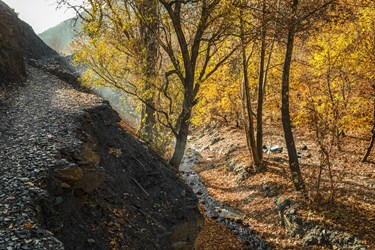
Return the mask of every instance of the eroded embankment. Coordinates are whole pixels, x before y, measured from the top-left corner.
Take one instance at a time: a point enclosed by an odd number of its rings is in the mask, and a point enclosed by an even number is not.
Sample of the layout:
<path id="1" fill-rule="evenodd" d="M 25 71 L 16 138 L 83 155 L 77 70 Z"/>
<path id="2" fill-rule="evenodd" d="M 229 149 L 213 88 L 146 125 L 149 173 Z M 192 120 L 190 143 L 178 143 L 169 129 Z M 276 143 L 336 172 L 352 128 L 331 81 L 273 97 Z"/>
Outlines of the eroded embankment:
<path id="1" fill-rule="evenodd" d="M 98 249 L 124 248 L 137 249 L 169 249 L 173 247 L 189 247 L 193 245 L 195 237 L 202 225 L 202 218 L 198 210 L 196 197 L 189 187 L 184 184 L 176 174 L 157 154 L 128 134 L 117 124 L 119 118 L 116 112 L 112 110 L 108 103 L 95 95 L 79 92 L 47 72 L 28 67 L 29 81 L 7 100 L 0 100 L 7 103 L 1 114 L 2 123 L 0 141 L 0 168 L 1 174 L 0 191 L 0 224 L 0 249 L 11 249 Z"/>

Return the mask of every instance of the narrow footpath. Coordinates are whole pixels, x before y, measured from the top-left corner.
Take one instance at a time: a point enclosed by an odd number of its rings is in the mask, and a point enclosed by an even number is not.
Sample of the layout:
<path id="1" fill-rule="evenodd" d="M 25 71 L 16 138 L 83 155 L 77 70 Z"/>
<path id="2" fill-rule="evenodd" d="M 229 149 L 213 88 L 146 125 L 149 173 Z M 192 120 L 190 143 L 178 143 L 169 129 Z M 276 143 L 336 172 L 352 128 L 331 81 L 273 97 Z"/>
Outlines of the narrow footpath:
<path id="1" fill-rule="evenodd" d="M 103 101 L 95 95 L 81 94 L 57 78 L 40 70 L 29 67 L 28 71 L 29 79 L 21 89 L 2 101 L 4 107 L 0 115 L 1 124 L 0 138 L 0 249 L 63 249 L 62 243 L 55 238 L 51 232 L 40 227 L 35 223 L 39 207 L 32 202 L 45 199 L 47 195 L 46 191 L 40 188 L 45 184 L 40 182 L 46 174 L 50 167 L 60 164 L 55 157 L 61 149 L 73 151 L 78 150 L 81 143 L 73 134 L 77 125 L 74 116 L 78 116 L 84 109 L 94 107 Z"/>

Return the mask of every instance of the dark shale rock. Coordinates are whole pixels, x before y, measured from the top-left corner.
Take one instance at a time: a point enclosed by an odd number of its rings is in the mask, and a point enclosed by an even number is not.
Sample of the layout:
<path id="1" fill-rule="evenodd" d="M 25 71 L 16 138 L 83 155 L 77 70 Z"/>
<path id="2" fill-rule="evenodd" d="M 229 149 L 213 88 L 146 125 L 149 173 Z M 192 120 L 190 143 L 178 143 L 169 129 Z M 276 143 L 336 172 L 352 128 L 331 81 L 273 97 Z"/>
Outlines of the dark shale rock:
<path id="1" fill-rule="evenodd" d="M 65 59 L 61 57 L 58 53 L 44 43 L 34 32 L 31 26 L 19 19 L 16 13 L 10 7 L 0 0 L 0 81 L 0 85 L 6 82 L 21 81 L 25 80 L 26 74 L 25 62 L 37 67 L 42 67 L 51 73 L 57 76 L 61 79 L 69 83 L 77 88 L 82 88 L 81 85 L 77 79 L 77 75 L 73 73 L 75 71 Z"/>
<path id="2" fill-rule="evenodd" d="M 84 169 L 84 172 L 82 177 L 78 182 L 73 185 L 73 188 L 78 189 L 80 189 L 79 188 L 88 193 L 92 191 L 101 186 L 104 182 L 107 176 L 104 171 L 102 171 L 95 169 Z"/>
<path id="3" fill-rule="evenodd" d="M 20 81 L 26 74 L 23 53 L 19 44 L 17 34 L 17 20 L 19 20 L 15 12 L 0 0 L 0 81 Z"/>
<path id="4" fill-rule="evenodd" d="M 72 166 L 74 167 L 67 167 L 62 169 L 58 169 L 54 172 L 56 172 L 55 176 L 59 179 L 69 184 L 75 183 L 79 181 L 83 176 L 83 169 L 77 166 Z"/>
<path id="5" fill-rule="evenodd" d="M 288 233 L 295 237 L 302 238 L 303 244 L 305 246 L 323 246 L 327 247 L 331 249 L 350 249 L 363 250 L 367 249 L 365 245 L 361 240 L 354 236 L 348 233 L 336 230 L 323 227 L 314 223 L 307 222 L 303 222 L 301 218 L 298 215 L 298 208 L 294 205 L 292 200 L 288 198 L 284 199 L 276 199 L 276 208 L 279 214 L 280 219 L 283 226 L 284 226 Z"/>

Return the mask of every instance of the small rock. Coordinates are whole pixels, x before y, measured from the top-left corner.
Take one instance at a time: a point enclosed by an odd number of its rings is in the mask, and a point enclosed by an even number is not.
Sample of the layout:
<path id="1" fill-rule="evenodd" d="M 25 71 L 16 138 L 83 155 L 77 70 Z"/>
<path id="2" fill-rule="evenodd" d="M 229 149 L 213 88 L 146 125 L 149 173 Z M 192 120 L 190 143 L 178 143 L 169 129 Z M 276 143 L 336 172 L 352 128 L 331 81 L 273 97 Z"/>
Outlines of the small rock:
<path id="1" fill-rule="evenodd" d="M 235 221 L 237 223 L 242 224 L 242 219 L 240 218 L 236 218 Z"/>
<path id="2" fill-rule="evenodd" d="M 87 242 L 90 244 L 95 244 L 95 240 L 91 238 L 86 240 L 88 241 Z"/>
<path id="3" fill-rule="evenodd" d="M 185 189 L 182 189 L 180 193 L 181 197 L 186 197 L 186 193 L 187 194 Z"/>
<path id="4" fill-rule="evenodd" d="M 73 187 L 77 189 L 80 188 L 84 190 L 84 191 L 88 193 L 99 187 L 105 180 L 106 176 L 104 172 L 95 170 L 96 169 L 88 169 L 87 168 L 80 179 Z"/>
<path id="5" fill-rule="evenodd" d="M 56 170 L 56 177 L 64 181 L 69 182 L 75 182 L 79 181 L 82 177 L 83 175 L 83 171 L 80 167 L 76 166 L 71 166 L 73 167 L 69 167 L 62 169 L 60 169 Z"/>
<path id="6" fill-rule="evenodd" d="M 271 146 L 270 151 L 273 153 L 282 153 L 283 152 L 283 148 L 281 146 L 275 145 L 273 146 Z"/>
<path id="7" fill-rule="evenodd" d="M 55 205 L 59 205 L 63 203 L 63 198 L 61 197 L 56 197 L 55 201 Z"/>
<path id="8" fill-rule="evenodd" d="M 60 185 L 61 189 L 62 188 L 68 189 L 71 188 L 71 185 L 68 184 L 64 182 L 61 182 Z"/>

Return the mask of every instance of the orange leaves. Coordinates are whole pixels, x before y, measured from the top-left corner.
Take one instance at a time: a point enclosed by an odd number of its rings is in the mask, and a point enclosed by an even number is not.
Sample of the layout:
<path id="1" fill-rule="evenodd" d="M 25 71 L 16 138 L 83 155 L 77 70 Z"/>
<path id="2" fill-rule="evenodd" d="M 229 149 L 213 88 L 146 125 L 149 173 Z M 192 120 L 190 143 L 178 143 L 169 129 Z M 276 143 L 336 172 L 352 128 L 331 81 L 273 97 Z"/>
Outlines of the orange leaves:
<path id="1" fill-rule="evenodd" d="M 25 223 L 27 224 L 24 224 L 23 228 L 26 229 L 30 229 L 34 226 L 30 223 Z"/>

